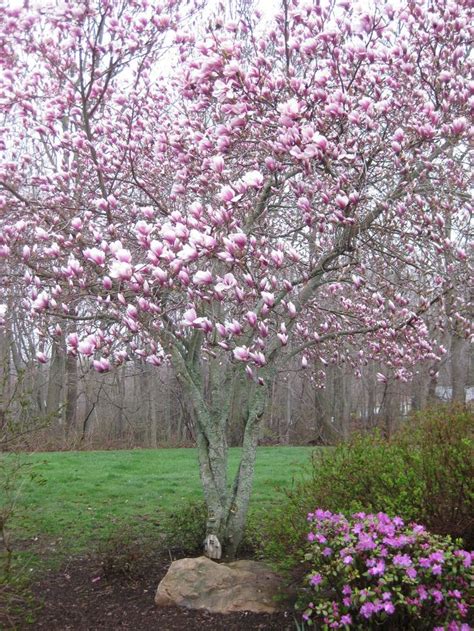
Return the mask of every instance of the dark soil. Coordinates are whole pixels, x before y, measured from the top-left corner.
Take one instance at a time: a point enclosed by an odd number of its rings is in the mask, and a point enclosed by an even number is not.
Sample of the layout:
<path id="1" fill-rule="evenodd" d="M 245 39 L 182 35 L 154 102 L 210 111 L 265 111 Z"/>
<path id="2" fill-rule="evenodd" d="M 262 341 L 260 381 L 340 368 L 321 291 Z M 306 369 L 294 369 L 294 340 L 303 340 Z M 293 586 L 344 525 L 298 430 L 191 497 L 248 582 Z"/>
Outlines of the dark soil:
<path id="1" fill-rule="evenodd" d="M 2 629 L 62 631 L 85 631 L 130 629 L 136 631 L 171 631 L 175 630 L 198 631 L 245 631 L 249 630 L 288 631 L 295 629 L 293 611 L 276 614 L 256 614 L 245 612 L 222 615 L 180 608 L 157 608 L 154 603 L 154 596 L 158 583 L 165 574 L 171 562 L 170 558 L 163 556 L 134 568 L 133 576 L 121 574 L 106 576 L 98 558 L 73 558 L 60 570 L 50 571 L 31 587 L 35 599 L 40 603 L 34 614 L 33 623 L 10 620 L 9 627 L 0 625 Z"/>

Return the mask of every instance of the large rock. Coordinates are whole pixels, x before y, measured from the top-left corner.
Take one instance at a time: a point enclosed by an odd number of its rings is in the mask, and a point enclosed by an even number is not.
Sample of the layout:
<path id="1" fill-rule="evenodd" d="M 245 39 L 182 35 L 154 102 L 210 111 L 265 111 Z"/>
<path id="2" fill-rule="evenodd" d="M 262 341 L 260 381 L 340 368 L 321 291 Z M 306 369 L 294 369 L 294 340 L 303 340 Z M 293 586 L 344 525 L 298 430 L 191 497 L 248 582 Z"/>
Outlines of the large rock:
<path id="1" fill-rule="evenodd" d="M 282 579 L 263 564 L 255 561 L 243 560 L 230 563 L 217 563 L 205 557 L 185 558 L 172 563 L 166 575 L 159 584 L 155 598 L 155 603 L 160 606 L 178 605 L 193 609 L 203 609 L 216 613 L 228 613 L 238 611 L 249 611 L 257 613 L 272 613 L 281 609 L 282 605 L 275 601 L 275 597 L 282 589 Z"/>

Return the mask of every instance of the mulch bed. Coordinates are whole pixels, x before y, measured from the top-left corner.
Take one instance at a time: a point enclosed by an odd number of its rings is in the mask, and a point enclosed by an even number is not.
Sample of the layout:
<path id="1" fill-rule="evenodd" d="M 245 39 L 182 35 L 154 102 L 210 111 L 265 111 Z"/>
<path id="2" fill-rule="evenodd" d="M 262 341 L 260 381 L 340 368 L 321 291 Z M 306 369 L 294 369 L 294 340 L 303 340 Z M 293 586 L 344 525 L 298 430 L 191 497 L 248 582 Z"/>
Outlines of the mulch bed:
<path id="1" fill-rule="evenodd" d="M 157 608 L 154 603 L 154 596 L 158 583 L 165 574 L 171 562 L 169 558 L 163 556 L 149 562 L 131 577 L 121 575 L 106 577 L 97 559 L 91 558 L 73 558 L 60 570 L 50 571 L 31 587 L 34 597 L 41 603 L 35 614 L 33 623 L 21 622 L 12 627 L 19 631 L 36 629 L 52 631 L 84 631 L 128 629 L 136 631 L 168 631 L 185 629 L 189 631 L 240 631 L 253 630 L 286 631 L 295 630 L 293 611 L 276 614 L 256 614 L 245 612 L 224 615 L 178 608 Z"/>

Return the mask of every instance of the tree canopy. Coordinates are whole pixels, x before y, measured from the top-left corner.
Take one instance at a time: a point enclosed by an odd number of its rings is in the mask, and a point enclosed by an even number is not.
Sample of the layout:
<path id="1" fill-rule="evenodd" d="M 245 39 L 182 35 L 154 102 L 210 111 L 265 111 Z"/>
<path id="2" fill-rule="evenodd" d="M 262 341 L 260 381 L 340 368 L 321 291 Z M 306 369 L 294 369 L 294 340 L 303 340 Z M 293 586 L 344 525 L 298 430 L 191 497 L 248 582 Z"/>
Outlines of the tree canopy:
<path id="1" fill-rule="evenodd" d="M 469 149 L 473 100 L 469 50 L 474 20 L 470 0 L 446 1 L 408 0 L 369 7 L 347 2 L 283 0 L 270 18 L 249 11 L 232 20 L 214 15 L 203 20 L 199 6 L 144 0 L 94 0 L 5 10 L 2 20 L 2 67 L 3 155 L 0 166 L 0 252 L 3 295 L 14 294 L 38 325 L 38 361 L 47 361 L 47 338 L 65 336 L 69 353 L 87 356 L 97 371 L 106 371 L 135 354 L 155 365 L 170 360 L 188 393 L 197 420 L 201 473 L 210 514 L 209 530 L 237 542 L 248 502 L 260 419 L 271 372 L 298 354 L 303 369 L 313 356 L 325 363 L 344 360 L 357 372 L 370 358 L 385 362 L 399 380 L 409 379 L 411 366 L 422 358 L 438 358 L 444 350 L 432 342 L 424 316 L 432 305 L 450 305 L 450 316 L 465 334 L 469 327 L 467 312 L 468 247 L 470 216 Z M 226 486 L 226 435 L 231 401 L 238 399 L 246 423 L 243 460 L 232 491 Z M 222 525 L 239 522 L 232 532 Z"/>

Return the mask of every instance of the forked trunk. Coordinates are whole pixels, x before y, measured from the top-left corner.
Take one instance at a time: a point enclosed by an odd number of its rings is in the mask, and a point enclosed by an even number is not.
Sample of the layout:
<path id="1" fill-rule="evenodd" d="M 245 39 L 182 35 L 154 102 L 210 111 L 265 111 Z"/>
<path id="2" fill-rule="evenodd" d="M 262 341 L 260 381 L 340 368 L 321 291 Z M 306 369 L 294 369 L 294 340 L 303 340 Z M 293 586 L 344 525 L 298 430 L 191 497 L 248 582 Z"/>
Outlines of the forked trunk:
<path id="1" fill-rule="evenodd" d="M 213 375 L 210 380 L 212 387 L 205 392 L 203 386 L 203 381 L 199 367 L 181 364 L 183 370 L 178 373 L 180 380 L 191 402 L 196 422 L 196 433 L 200 475 L 207 511 L 205 553 L 212 558 L 234 558 L 242 539 L 252 490 L 256 455 L 261 418 L 263 414 L 267 393 L 267 386 L 261 386 L 234 375 L 230 383 L 226 381 L 221 368 L 219 376 Z M 245 422 L 241 458 L 237 472 L 232 484 L 228 484 L 228 446 L 227 439 L 229 403 L 234 397 L 242 402 L 242 412 Z"/>
<path id="2" fill-rule="evenodd" d="M 213 435 L 210 442 L 202 437 L 198 438 L 198 448 L 201 478 L 208 514 L 206 530 L 205 553 L 212 558 L 234 558 L 243 536 L 253 484 L 255 463 L 259 432 L 259 418 L 255 416 L 247 422 L 244 435 L 241 458 L 237 472 L 231 486 L 227 486 L 228 450 L 227 444 L 220 442 L 218 435 Z M 222 483 L 225 479 L 225 487 Z"/>
<path id="3" fill-rule="evenodd" d="M 219 423 L 213 422 L 210 417 L 198 419 L 198 449 L 201 480 L 208 512 L 206 531 L 205 553 L 212 558 L 234 558 L 243 536 L 253 484 L 255 464 L 261 418 L 263 413 L 266 391 L 264 387 L 256 387 L 249 395 L 252 399 L 247 411 L 240 464 L 232 484 L 228 486 L 228 448 L 225 427 L 226 418 Z"/>

